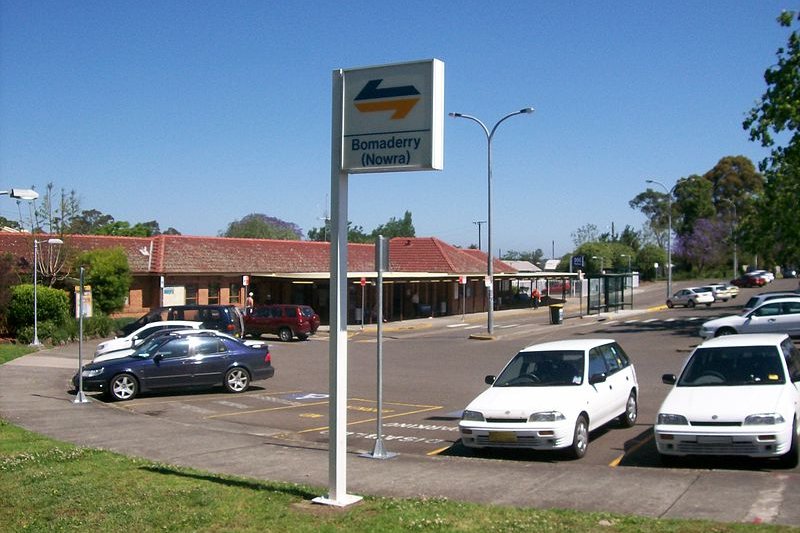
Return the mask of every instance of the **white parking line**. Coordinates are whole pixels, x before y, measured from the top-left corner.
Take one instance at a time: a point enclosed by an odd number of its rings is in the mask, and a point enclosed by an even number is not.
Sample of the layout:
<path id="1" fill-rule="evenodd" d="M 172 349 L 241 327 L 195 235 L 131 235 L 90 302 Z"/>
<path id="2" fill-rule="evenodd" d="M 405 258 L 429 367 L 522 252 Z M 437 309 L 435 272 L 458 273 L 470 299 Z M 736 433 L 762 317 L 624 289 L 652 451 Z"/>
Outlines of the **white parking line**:
<path id="1" fill-rule="evenodd" d="M 466 323 L 460 323 L 458 324 L 452 324 L 445 326 L 448 328 L 450 328 L 465 327 L 469 325 Z"/>
<path id="2" fill-rule="evenodd" d="M 519 324 L 512 324 L 508 325 L 500 325 L 496 327 L 499 329 L 504 329 L 513 328 L 519 326 Z"/>

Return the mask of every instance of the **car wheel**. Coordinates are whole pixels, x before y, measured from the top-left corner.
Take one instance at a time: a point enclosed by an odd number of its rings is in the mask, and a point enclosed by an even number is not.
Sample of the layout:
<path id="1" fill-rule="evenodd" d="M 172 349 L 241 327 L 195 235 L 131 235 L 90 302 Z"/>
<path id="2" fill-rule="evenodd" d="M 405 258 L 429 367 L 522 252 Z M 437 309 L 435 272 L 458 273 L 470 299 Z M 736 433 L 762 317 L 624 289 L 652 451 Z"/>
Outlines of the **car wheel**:
<path id="1" fill-rule="evenodd" d="M 724 328 L 721 328 L 716 331 L 714 336 L 717 337 L 728 335 L 733 335 L 737 333 L 733 328 L 726 327 L 722 327 Z"/>
<path id="2" fill-rule="evenodd" d="M 248 387 L 250 382 L 250 377 L 248 372 L 246 369 L 239 367 L 235 367 L 228 370 L 225 375 L 224 381 L 224 385 L 227 391 L 233 393 L 237 393 L 245 391 Z"/>
<path id="3" fill-rule="evenodd" d="M 711 306 L 711 303 L 706 303 L 706 306 L 709 307 Z"/>
<path id="4" fill-rule="evenodd" d="M 589 438 L 588 423 L 586 417 L 583 415 L 579 415 L 576 422 L 574 431 L 573 442 L 569 449 L 570 456 L 575 459 L 579 459 L 585 456 L 588 446 Z"/>
<path id="5" fill-rule="evenodd" d="M 667 307 L 671 309 L 675 306 L 674 305 L 673 302 L 668 300 L 666 303 Z"/>
<path id="6" fill-rule="evenodd" d="M 638 415 L 638 404 L 636 394 L 632 390 L 627 401 L 625 411 L 617 418 L 622 426 L 627 428 L 632 427 L 635 425 Z"/>
<path id="7" fill-rule="evenodd" d="M 687 302 L 687 306 L 691 308 L 694 308 L 695 306 L 696 305 L 694 300 L 690 300 Z"/>
<path id="8" fill-rule="evenodd" d="M 292 340 L 293 335 L 291 330 L 288 328 L 283 327 L 279 331 L 279 336 L 280 340 L 284 342 L 288 342 Z"/>
<path id="9" fill-rule="evenodd" d="M 306 334 L 302 334 L 298 333 L 297 336 L 298 340 L 303 341 L 307 340 L 309 336 Z"/>
<path id="10" fill-rule="evenodd" d="M 108 386 L 108 394 L 111 399 L 115 401 L 126 401 L 135 398 L 138 393 L 138 383 L 136 379 L 132 374 L 124 373 L 113 377 Z"/>
<path id="11" fill-rule="evenodd" d="M 790 450 L 780 458 L 781 465 L 786 468 L 795 468 L 800 461 L 800 448 L 798 445 L 797 422 L 795 419 L 792 429 L 792 437 Z"/>

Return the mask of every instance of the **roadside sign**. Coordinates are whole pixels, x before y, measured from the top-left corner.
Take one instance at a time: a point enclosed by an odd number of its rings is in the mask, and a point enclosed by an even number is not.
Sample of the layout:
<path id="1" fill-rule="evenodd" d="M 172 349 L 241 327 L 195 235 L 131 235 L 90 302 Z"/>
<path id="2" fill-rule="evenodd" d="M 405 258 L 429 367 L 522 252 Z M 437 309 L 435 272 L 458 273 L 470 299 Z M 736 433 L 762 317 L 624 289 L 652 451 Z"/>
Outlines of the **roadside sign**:
<path id="1" fill-rule="evenodd" d="M 572 256 L 572 267 L 576 269 L 581 269 L 585 267 L 586 266 L 585 261 L 585 256 L 583 255 L 575 255 L 577 256 Z"/>
<path id="2" fill-rule="evenodd" d="M 441 170 L 443 166 L 444 96 L 444 63 L 436 59 L 422 61 L 344 70 L 344 113 L 343 117 L 341 169 L 351 173 L 410 171 L 421 170 Z"/>
<path id="3" fill-rule="evenodd" d="M 248 275 L 243 275 L 242 278 L 242 283 L 245 287 L 249 286 L 250 276 Z"/>
<path id="4" fill-rule="evenodd" d="M 363 287 L 367 286 L 366 285 L 366 278 L 362 277 L 360 280 L 360 285 Z"/>
<path id="5" fill-rule="evenodd" d="M 467 281 L 467 277 L 465 276 L 459 276 L 459 284 L 464 285 L 466 285 Z"/>

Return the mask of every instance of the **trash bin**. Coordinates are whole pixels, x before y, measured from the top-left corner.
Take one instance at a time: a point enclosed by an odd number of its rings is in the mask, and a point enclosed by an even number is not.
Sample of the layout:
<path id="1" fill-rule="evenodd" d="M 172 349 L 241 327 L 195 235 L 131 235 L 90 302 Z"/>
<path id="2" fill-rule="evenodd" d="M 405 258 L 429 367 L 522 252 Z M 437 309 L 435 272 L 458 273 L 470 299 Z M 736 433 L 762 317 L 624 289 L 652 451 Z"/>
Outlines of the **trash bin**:
<path id="1" fill-rule="evenodd" d="M 561 324 L 563 321 L 563 304 L 553 304 L 549 306 L 550 314 L 550 324 Z"/>

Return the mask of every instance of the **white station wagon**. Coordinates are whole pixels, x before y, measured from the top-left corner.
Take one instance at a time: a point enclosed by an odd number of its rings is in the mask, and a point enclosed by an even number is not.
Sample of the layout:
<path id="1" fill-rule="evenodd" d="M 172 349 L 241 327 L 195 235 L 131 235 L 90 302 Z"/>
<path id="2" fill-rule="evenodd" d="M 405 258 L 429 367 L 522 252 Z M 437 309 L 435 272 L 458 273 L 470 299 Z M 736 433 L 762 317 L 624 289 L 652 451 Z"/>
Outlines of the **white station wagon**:
<path id="1" fill-rule="evenodd" d="M 668 463 L 681 456 L 706 455 L 765 457 L 781 457 L 786 466 L 793 467 L 798 464 L 798 419 L 800 415 L 800 353 L 786 334 L 746 334 L 715 338 L 700 344 L 687 359 L 678 378 L 672 374 L 662 375 L 662 382 L 674 385 L 659 409 L 654 429 L 657 448 L 664 462 Z"/>
<path id="2" fill-rule="evenodd" d="M 523 448 L 539 450 L 565 449 L 574 459 L 585 456 L 589 441 L 589 432 L 613 420 L 618 420 L 625 427 L 634 426 L 638 413 L 638 384 L 634 366 L 619 344 L 612 339 L 580 339 L 543 343 L 524 348 L 509 362 L 498 376 L 486 376 L 485 381 L 491 386 L 471 402 L 464 411 L 459 425 L 462 443 L 469 448 Z"/>

